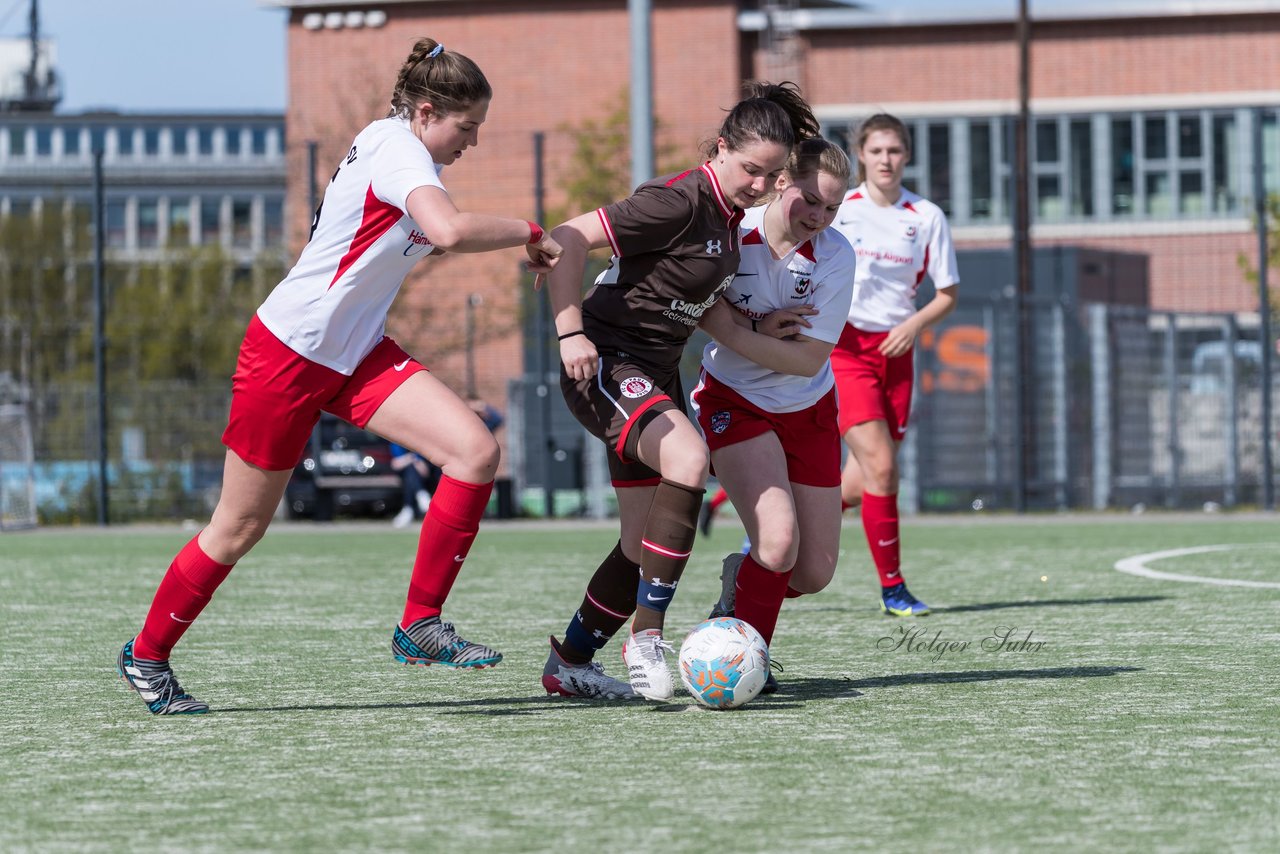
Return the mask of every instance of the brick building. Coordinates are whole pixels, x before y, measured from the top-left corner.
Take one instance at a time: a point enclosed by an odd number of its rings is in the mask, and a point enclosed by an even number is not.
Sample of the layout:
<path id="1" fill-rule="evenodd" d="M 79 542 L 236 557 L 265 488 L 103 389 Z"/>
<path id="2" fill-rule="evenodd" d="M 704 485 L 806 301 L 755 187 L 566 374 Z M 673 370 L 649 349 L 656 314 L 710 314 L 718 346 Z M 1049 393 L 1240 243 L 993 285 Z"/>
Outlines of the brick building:
<path id="1" fill-rule="evenodd" d="M 1155 308 L 1203 311 L 1250 310 L 1257 301 L 1236 260 L 1257 247 L 1250 224 L 1253 160 L 1248 144 L 1255 118 L 1262 116 L 1268 187 L 1280 192 L 1280 4 L 1255 0 L 1208 0 L 1191 5 L 1082 0 L 1041 13 L 1033 25 L 1031 54 L 1033 238 L 1040 244 L 1065 243 L 1149 254 L 1150 302 Z M 830 137 L 846 140 L 860 117 L 884 109 L 909 120 L 916 148 L 907 183 L 945 207 L 961 247 L 1009 245 L 1009 117 L 1016 111 L 1017 59 L 1011 3 L 973 3 L 944 14 L 912 16 L 886 2 L 654 0 L 652 18 L 654 103 L 660 145 L 671 163 L 693 164 L 746 78 L 793 79 L 802 84 Z M 546 132 L 547 206 L 564 205 L 563 189 L 573 169 L 574 128 L 618 111 L 627 92 L 629 63 L 627 0 L 437 0 L 325 3 L 308 0 L 265 0 L 288 8 L 289 138 L 319 142 L 319 172 L 327 174 L 359 127 L 385 112 L 392 83 L 416 36 L 429 35 L 477 60 L 496 91 L 480 146 L 444 173 L 446 183 L 463 209 L 527 217 L 534 212 L 533 132 Z M 521 370 L 519 251 L 427 261 L 410 281 L 393 312 L 392 331 L 455 383 L 464 372 L 458 345 L 466 299 L 479 292 L 477 374 L 481 393 L 501 400 L 503 380 Z M 289 170 L 289 238 L 298 247 L 306 234 L 306 165 L 301 146 L 293 145 Z M 617 152 L 620 174 L 628 174 L 626 146 Z"/>

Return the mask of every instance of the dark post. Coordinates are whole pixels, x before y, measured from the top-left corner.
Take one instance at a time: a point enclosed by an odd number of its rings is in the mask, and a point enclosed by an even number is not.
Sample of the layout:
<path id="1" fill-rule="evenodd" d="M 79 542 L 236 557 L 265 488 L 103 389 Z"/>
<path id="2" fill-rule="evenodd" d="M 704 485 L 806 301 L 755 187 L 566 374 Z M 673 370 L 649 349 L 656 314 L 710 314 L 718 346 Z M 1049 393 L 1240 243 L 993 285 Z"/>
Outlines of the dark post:
<path id="1" fill-rule="evenodd" d="M 314 139 L 306 142 L 307 154 L 308 207 L 308 209 L 312 214 L 313 218 L 310 228 L 314 228 L 315 222 L 315 217 L 319 203 L 316 173 L 318 144 Z"/>
<path id="2" fill-rule="evenodd" d="M 544 443 L 544 452 L 541 458 L 541 477 L 544 488 L 545 515 L 548 519 L 554 517 L 554 498 L 551 486 L 553 458 L 556 449 L 552 429 L 552 388 L 549 381 L 551 370 L 551 355 L 549 351 L 552 323 L 548 288 L 544 285 L 542 292 L 536 295 L 537 302 L 536 347 L 538 355 L 538 379 L 537 390 Z M 534 221 L 543 226 L 545 216 L 544 153 L 545 134 L 541 131 L 533 133 L 534 157 Z"/>
<path id="3" fill-rule="evenodd" d="M 1259 257 L 1258 273 L 1262 374 L 1261 403 L 1262 447 L 1261 496 L 1263 508 L 1270 511 L 1275 509 L 1272 457 L 1272 394 L 1273 343 L 1270 319 L 1271 312 L 1268 282 L 1268 265 L 1269 257 L 1267 203 L 1264 169 L 1263 112 L 1260 107 L 1253 112 L 1252 146 L 1253 150 L 1253 185 Z"/>
<path id="4" fill-rule="evenodd" d="M 98 457 L 98 525 L 108 526 L 108 430 L 106 396 L 106 363 L 104 258 L 105 230 L 105 211 L 102 149 L 93 151 L 94 231 L 94 249 L 93 282 L 95 328 L 94 337 L 94 358 L 97 401 Z"/>
<path id="5" fill-rule="evenodd" d="M 475 311 L 483 302 L 482 294 L 473 293 L 467 296 L 465 308 L 465 388 L 468 398 L 478 397 L 475 367 Z"/>
<path id="6" fill-rule="evenodd" d="M 1035 471 L 1036 444 L 1033 385 L 1034 377 L 1034 344 L 1031 335 L 1032 254 L 1030 236 L 1029 184 L 1030 180 L 1029 153 L 1030 24 L 1027 0 L 1019 0 L 1016 31 L 1019 61 L 1019 111 L 1015 122 L 1014 143 L 1014 247 L 1017 283 L 1015 305 L 1017 329 L 1017 358 L 1015 392 L 1018 413 L 1017 428 L 1018 458 L 1015 473 L 1015 509 L 1022 513 L 1027 509 L 1028 485 Z"/>

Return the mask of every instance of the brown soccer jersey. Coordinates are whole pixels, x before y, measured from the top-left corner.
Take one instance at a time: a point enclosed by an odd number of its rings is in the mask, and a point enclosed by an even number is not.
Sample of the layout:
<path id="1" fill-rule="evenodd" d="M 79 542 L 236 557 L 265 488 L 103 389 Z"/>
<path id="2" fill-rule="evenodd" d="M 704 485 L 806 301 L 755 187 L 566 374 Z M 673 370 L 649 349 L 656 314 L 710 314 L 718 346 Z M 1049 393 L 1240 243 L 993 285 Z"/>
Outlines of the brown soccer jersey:
<path id="1" fill-rule="evenodd" d="M 739 265 L 738 222 L 743 214 L 726 199 L 709 164 L 677 175 L 658 178 L 641 185 L 632 196 L 597 210 L 615 258 L 583 300 L 584 329 L 600 352 L 622 352 L 664 368 L 678 365 L 684 346 L 706 310 L 724 293 Z"/>

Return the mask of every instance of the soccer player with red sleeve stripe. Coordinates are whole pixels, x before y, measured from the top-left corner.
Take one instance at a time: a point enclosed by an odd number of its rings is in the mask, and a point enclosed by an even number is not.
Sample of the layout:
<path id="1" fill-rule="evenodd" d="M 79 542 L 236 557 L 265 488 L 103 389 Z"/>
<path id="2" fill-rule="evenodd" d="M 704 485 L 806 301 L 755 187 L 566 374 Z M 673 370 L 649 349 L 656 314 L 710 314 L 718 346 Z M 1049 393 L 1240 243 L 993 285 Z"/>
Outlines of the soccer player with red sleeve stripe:
<path id="1" fill-rule="evenodd" d="M 903 171 L 910 157 L 910 138 L 905 124 L 889 114 L 876 114 L 861 124 L 856 140 L 859 185 L 845 197 L 834 225 L 852 244 L 858 257 L 855 287 L 846 327 L 830 358 L 839 394 L 839 430 L 851 452 L 843 469 L 842 498 L 847 507 L 860 505 L 864 531 L 882 585 L 881 610 L 889 616 L 926 615 L 930 609 L 907 590 L 901 571 L 898 503 L 899 471 L 896 454 L 907 428 L 912 393 L 914 344 L 920 332 L 949 314 L 956 305 L 959 280 L 955 253 L 945 215 L 935 204 L 902 187 Z M 917 312 L 915 294 L 927 273 L 935 287 L 935 297 Z"/>
<path id="2" fill-rule="evenodd" d="M 570 696 L 671 699 L 675 687 L 664 654 L 672 649 L 662 637 L 665 614 L 690 553 L 708 470 L 708 451 L 695 425 L 686 417 L 679 375 L 680 358 L 688 338 L 732 281 L 739 263 L 738 224 L 743 212 L 771 187 L 797 139 L 817 134 L 817 121 L 793 85 L 753 84 L 725 119 L 706 162 L 694 170 L 645 182 L 631 196 L 570 220 L 553 231 L 565 254 L 549 277 L 550 297 L 561 348 L 561 386 L 569 408 L 588 431 L 608 445 L 611 478 L 619 499 L 621 541 L 595 572 L 561 642 L 553 639 L 542 682 L 547 692 Z M 630 684 L 607 676 L 593 657 L 635 613 L 632 629 L 622 648 Z M 588 250 L 609 246 L 613 262 L 584 299 L 580 292 Z"/>
<path id="3" fill-rule="evenodd" d="M 245 335 L 233 379 L 231 411 L 223 439 L 227 449 L 221 495 L 209 524 L 178 553 L 162 580 L 140 633 L 124 645 L 117 662 L 120 675 L 155 714 L 199 714 L 209 709 L 181 688 L 169 664 L 170 652 L 235 565 L 263 536 L 322 410 L 330 412 L 424 456 L 444 471 L 422 527 L 403 617 L 392 637 L 393 656 L 404 664 L 479 668 L 499 663 L 502 654 L 462 638 L 439 614 L 475 536 L 492 488 L 500 451 L 488 428 L 460 398 L 384 334 L 387 311 L 410 268 L 433 251 L 481 252 L 525 245 L 532 272 L 550 272 L 562 250 L 535 222 L 458 212 L 438 175 L 477 142 L 493 92 L 476 63 L 427 37 L 419 40 L 398 74 L 389 117 L 373 122 L 358 134 L 333 175 L 298 262 L 260 306 Z"/>

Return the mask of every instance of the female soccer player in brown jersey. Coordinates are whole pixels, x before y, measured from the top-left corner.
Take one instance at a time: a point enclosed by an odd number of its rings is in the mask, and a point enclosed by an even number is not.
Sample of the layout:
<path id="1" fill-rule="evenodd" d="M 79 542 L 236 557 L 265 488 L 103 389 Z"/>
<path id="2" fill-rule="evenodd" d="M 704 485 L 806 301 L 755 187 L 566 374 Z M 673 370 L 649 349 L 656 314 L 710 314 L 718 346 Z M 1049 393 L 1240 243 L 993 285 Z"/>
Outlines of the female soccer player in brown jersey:
<path id="1" fill-rule="evenodd" d="M 621 515 L 621 540 L 596 571 L 561 643 L 554 640 L 542 680 L 547 692 L 571 696 L 672 698 L 674 684 L 663 654 L 671 649 L 662 636 L 664 616 L 691 550 L 709 464 L 708 448 L 686 414 L 678 367 L 685 343 L 706 312 L 727 289 L 739 266 L 738 224 L 744 210 L 771 188 L 797 140 L 816 135 L 818 124 L 794 84 L 754 84 L 726 118 L 701 167 L 645 182 L 629 197 L 563 223 L 551 233 L 565 250 L 559 265 L 549 275 L 550 296 L 561 348 L 563 393 L 570 408 L 587 430 L 608 444 L 610 471 Z M 635 619 L 622 651 L 631 685 L 606 676 L 594 656 L 635 612 Z M 607 246 L 613 251 L 613 263 L 583 300 L 579 293 L 588 250 Z"/>

